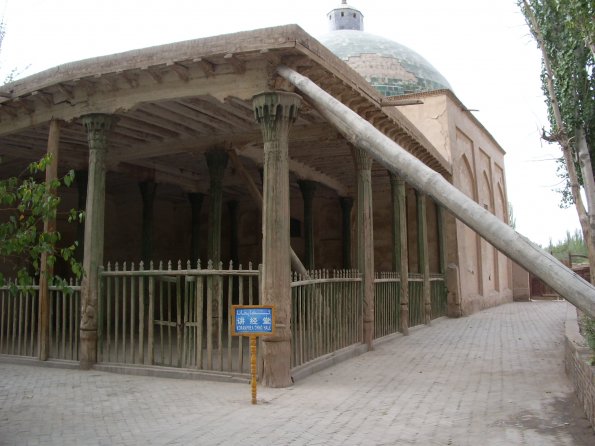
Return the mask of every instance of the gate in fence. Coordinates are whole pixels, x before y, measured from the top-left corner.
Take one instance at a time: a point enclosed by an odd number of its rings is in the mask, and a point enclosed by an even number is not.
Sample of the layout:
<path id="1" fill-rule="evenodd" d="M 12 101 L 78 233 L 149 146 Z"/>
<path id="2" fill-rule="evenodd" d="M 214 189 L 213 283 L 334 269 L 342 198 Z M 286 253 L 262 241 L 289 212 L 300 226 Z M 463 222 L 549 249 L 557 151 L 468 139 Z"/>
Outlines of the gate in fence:
<path id="1" fill-rule="evenodd" d="M 231 336 L 230 314 L 232 304 L 258 304 L 259 272 L 250 265 L 245 271 L 241 266 L 234 271 L 232 263 L 227 270 L 220 264 L 215 268 L 210 262 L 205 269 L 198 264 L 196 268 L 178 263 L 176 268 L 172 268 L 171 262 L 165 269 L 161 263 L 155 269 L 152 264 L 146 270 L 142 263 L 135 269 L 134 265 L 109 265 L 100 273 L 101 287 L 101 300 L 99 305 L 98 350 L 98 362 L 110 363 L 156 365 L 238 373 L 249 373 L 248 346 L 244 339 Z"/>

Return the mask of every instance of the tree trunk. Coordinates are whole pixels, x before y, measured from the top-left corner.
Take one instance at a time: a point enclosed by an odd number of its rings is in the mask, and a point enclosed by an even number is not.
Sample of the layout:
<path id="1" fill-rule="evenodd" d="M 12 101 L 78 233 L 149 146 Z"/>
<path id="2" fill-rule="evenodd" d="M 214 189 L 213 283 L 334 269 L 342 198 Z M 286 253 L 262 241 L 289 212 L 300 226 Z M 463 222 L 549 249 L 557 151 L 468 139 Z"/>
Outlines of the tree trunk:
<path id="1" fill-rule="evenodd" d="M 591 283 L 595 284 L 595 195 L 595 182 L 589 149 L 584 129 L 582 127 L 575 129 L 576 141 L 581 170 L 589 209 L 589 238 L 584 234 L 585 239 L 588 249 L 589 257 L 590 273 Z"/>
<path id="2" fill-rule="evenodd" d="M 542 32 L 528 0 L 523 0 L 524 11 L 530 22 L 531 29 L 541 51 L 546 73 L 546 86 L 549 95 L 556 124 L 560 138 L 560 143 L 569 178 L 571 191 L 579 219 L 584 239 L 587 244 L 592 275 L 591 280 L 592 284 L 595 271 L 595 247 L 591 222 L 593 218 L 591 214 L 594 210 L 593 206 L 595 202 L 593 198 L 595 193 L 595 182 L 593 178 L 589 154 L 587 150 L 586 159 L 579 154 L 583 176 L 583 182 L 587 195 L 588 211 L 585 207 L 580 194 L 580 187 L 572 153 L 568 132 L 563 122 L 558 99 L 553 85 L 554 74 L 549 57 L 547 53 Z M 590 172 L 585 177 L 586 169 Z M 589 162 L 585 163 L 587 158 Z"/>
<path id="3" fill-rule="evenodd" d="M 434 201 L 448 209 L 465 224 L 477 232 L 495 247 L 541 279 L 553 289 L 591 317 L 595 317 L 595 287 L 582 279 L 552 256 L 544 251 L 457 189 L 439 174 L 431 169 L 350 109 L 327 93 L 307 78 L 285 66 L 279 66 L 276 71 L 283 77 L 299 89 L 322 116 L 337 129 L 351 143 L 365 150 L 378 162 L 392 172 L 403 177 L 409 184 L 431 196 Z"/>

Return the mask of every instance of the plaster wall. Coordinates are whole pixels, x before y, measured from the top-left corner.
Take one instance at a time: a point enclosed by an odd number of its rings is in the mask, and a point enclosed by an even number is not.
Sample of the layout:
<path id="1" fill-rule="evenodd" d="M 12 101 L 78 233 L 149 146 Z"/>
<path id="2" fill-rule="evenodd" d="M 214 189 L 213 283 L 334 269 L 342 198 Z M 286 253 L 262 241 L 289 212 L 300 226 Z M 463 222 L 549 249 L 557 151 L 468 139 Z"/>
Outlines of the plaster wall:
<path id="1" fill-rule="evenodd" d="M 400 111 L 416 125 L 432 143 L 452 164 L 452 183 L 469 197 L 506 222 L 508 217 L 504 164 L 504 152 L 491 137 L 463 107 L 461 103 L 446 93 L 437 93 L 419 97 L 425 104 L 400 107 Z M 462 314 L 468 314 L 512 300 L 512 267 L 511 261 L 475 232 L 457 219 L 456 226 L 457 265 L 460 271 L 460 280 L 461 308 Z"/>

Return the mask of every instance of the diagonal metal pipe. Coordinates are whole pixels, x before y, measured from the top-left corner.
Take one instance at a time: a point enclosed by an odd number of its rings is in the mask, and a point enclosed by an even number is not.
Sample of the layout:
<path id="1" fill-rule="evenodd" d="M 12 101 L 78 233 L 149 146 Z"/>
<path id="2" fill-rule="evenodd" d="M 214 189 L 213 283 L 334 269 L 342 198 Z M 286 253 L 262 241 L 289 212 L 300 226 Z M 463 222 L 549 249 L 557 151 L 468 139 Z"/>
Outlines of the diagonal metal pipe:
<path id="1" fill-rule="evenodd" d="M 336 127 L 349 142 L 365 150 L 378 162 L 390 171 L 404 178 L 409 184 L 431 196 L 435 201 L 453 213 L 456 217 L 478 233 L 499 250 L 542 280 L 558 293 L 592 318 L 595 318 L 595 288 L 548 253 L 543 250 L 458 190 L 438 173 L 431 169 L 350 109 L 320 88 L 311 80 L 286 66 L 277 67 L 278 74 L 294 85 L 325 118 Z"/>

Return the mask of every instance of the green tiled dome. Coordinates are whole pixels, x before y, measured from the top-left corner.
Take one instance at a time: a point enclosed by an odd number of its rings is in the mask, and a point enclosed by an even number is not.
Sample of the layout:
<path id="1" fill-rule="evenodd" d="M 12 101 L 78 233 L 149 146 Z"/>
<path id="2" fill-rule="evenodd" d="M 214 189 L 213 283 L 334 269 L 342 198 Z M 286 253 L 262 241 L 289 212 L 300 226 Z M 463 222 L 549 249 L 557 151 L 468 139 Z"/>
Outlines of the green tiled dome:
<path id="1" fill-rule="evenodd" d="M 428 61 L 412 50 L 391 40 L 355 29 L 337 29 L 318 39 L 335 54 L 345 61 L 379 91 L 386 96 L 393 96 L 442 89 L 451 89 L 448 82 Z"/>

